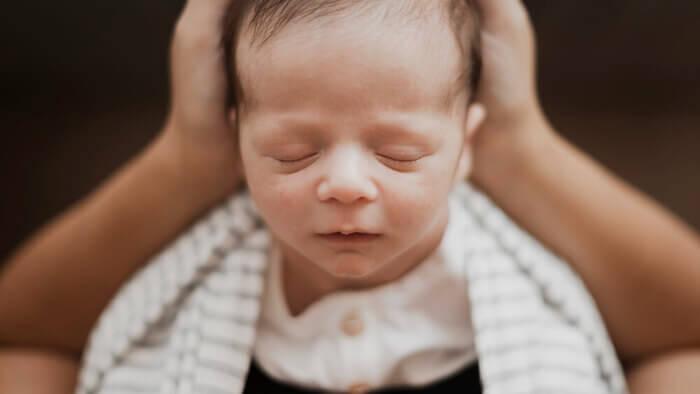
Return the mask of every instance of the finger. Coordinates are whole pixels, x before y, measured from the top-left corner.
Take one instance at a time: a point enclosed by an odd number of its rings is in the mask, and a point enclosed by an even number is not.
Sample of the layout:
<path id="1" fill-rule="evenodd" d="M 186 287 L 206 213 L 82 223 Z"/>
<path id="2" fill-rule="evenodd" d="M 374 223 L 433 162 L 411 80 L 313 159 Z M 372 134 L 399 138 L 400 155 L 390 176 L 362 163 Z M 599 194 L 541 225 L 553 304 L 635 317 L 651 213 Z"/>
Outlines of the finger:
<path id="1" fill-rule="evenodd" d="M 521 0 L 477 0 L 480 10 L 486 15 L 506 15 L 510 13 L 515 12 L 524 8 Z"/>
<path id="2" fill-rule="evenodd" d="M 228 83 L 224 58 L 225 53 L 221 45 L 223 18 L 232 0 L 188 0 L 176 26 L 171 49 L 171 77 L 173 112 L 190 122 L 208 125 L 212 128 L 223 128 L 228 125 L 227 112 Z"/>
<path id="3" fill-rule="evenodd" d="M 478 0 L 479 7 L 482 13 L 483 29 L 489 31 L 508 29 L 512 31 L 529 27 L 529 17 L 526 9 L 521 0 Z"/>
<path id="4" fill-rule="evenodd" d="M 221 30 L 221 23 L 225 13 L 229 5 L 233 0 L 188 0 L 178 21 L 178 30 L 196 30 L 203 35 L 211 35 L 218 34 Z"/>
<path id="5" fill-rule="evenodd" d="M 188 0 L 183 11 L 183 15 L 201 18 L 214 17 L 222 15 L 232 0 Z"/>

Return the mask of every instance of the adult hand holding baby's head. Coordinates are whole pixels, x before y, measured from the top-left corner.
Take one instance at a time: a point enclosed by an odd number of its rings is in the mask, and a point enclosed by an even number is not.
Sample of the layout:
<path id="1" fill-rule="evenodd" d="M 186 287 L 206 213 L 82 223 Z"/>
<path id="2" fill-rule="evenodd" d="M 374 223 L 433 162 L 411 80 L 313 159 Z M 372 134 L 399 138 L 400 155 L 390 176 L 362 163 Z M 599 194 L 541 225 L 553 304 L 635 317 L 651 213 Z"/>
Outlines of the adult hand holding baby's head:
<path id="1" fill-rule="evenodd" d="M 171 66 L 172 103 L 165 130 L 161 137 L 167 156 L 171 157 L 187 183 L 211 201 L 223 198 L 243 179 L 235 125 L 231 123 L 228 105 L 228 83 L 223 48 L 221 44 L 223 16 L 232 0 L 188 0 L 176 27 L 172 45 Z M 478 0 L 483 14 L 482 42 L 483 48 L 483 75 L 475 100 L 487 107 L 488 116 L 474 140 L 475 157 L 474 178 L 478 183 L 495 177 L 492 164 L 536 140 L 548 129 L 538 101 L 535 80 L 535 43 L 533 30 L 526 10 L 520 0 Z"/>
<path id="2" fill-rule="evenodd" d="M 237 132 L 231 120 L 228 105 L 228 85 L 223 48 L 221 42 L 224 15 L 231 0 L 188 0 L 176 25 L 171 46 L 171 108 L 160 141 L 166 155 L 172 158 L 185 177 L 185 181 L 212 200 L 222 198 L 238 184 L 242 178 Z"/>
<path id="3" fill-rule="evenodd" d="M 482 42 L 483 70 L 481 83 L 476 95 L 476 101 L 485 105 L 489 115 L 474 138 L 475 155 L 474 178 L 479 184 L 487 183 L 496 176 L 497 171 L 491 171 L 496 164 L 503 163 L 504 159 L 515 154 L 548 134 L 550 129 L 541 109 L 537 94 L 535 77 L 536 48 L 534 31 L 527 11 L 520 0 L 478 0 L 482 13 Z"/>

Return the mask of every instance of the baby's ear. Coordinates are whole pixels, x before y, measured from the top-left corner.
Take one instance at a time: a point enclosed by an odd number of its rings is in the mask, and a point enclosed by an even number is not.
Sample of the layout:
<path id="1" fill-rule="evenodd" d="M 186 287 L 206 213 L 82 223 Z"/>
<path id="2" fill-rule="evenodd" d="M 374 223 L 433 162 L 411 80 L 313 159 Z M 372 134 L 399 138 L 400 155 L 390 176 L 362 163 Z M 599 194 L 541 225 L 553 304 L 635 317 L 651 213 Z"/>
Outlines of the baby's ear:
<path id="1" fill-rule="evenodd" d="M 485 107 L 477 102 L 468 107 L 463 131 L 464 133 L 464 139 L 455 176 L 453 183 L 461 182 L 467 179 L 471 171 L 473 159 L 472 149 L 474 137 L 486 118 L 487 114 Z"/>
<path id="2" fill-rule="evenodd" d="M 476 133 L 486 119 L 487 113 L 485 106 L 479 103 L 473 103 L 468 107 L 467 112 L 464 130 L 465 136 L 465 143 L 471 144 Z"/>

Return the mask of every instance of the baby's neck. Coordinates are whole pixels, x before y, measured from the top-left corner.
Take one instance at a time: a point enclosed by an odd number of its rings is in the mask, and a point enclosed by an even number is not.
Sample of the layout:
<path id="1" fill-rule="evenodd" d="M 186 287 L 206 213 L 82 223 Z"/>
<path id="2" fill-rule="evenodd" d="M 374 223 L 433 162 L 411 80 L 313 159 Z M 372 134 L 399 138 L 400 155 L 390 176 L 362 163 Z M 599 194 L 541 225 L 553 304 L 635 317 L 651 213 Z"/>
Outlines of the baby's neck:
<path id="1" fill-rule="evenodd" d="M 335 278 L 313 264 L 296 258 L 295 253 L 289 253 L 283 245 L 282 250 L 282 276 L 283 294 L 290 312 L 293 316 L 297 316 L 304 312 L 308 307 L 325 296 L 332 293 L 345 290 L 367 290 L 397 280 L 418 266 L 437 249 L 443 237 L 447 224 L 447 211 L 435 222 L 434 228 L 416 245 L 409 249 L 368 277 L 361 279 L 350 280 Z"/>

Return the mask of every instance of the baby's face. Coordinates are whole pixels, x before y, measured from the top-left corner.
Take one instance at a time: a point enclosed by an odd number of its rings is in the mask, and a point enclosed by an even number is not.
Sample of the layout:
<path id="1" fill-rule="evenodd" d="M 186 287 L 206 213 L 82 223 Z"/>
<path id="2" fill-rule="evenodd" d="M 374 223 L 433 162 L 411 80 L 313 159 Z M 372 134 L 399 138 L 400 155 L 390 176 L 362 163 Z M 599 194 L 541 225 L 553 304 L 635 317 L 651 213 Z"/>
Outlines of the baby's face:
<path id="1" fill-rule="evenodd" d="M 259 48 L 251 48 L 244 32 L 237 50 L 238 68 L 246 98 L 245 107 L 238 110 L 242 157 L 249 189 L 260 213 L 287 255 L 314 265 L 335 278 L 363 280 L 396 261 L 422 257 L 439 243 L 447 221 L 447 196 L 455 180 L 464 178 L 469 164 L 469 150 L 465 143 L 466 97 L 455 99 L 453 105 L 447 99 L 459 70 L 459 53 L 449 27 L 433 27 L 431 34 L 412 24 L 390 25 L 379 20 L 374 24 L 293 24 Z M 342 235 L 338 232 L 358 232 L 372 235 Z"/>

